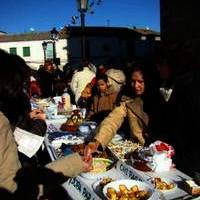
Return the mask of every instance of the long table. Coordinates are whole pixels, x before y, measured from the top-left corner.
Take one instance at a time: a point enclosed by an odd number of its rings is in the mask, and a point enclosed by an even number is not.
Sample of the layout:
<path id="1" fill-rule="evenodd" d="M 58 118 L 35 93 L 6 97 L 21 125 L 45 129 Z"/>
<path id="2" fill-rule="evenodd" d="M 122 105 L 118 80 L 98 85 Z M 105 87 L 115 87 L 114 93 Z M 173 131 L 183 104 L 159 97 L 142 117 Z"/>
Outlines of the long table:
<path id="1" fill-rule="evenodd" d="M 152 178 L 159 177 L 163 177 L 173 181 L 177 184 L 177 188 L 170 192 L 160 193 L 162 192 L 156 191 L 153 195 L 153 199 L 157 200 L 158 199 L 164 200 L 187 199 L 195 199 L 183 189 L 182 184 L 184 180 L 193 179 L 179 170 L 175 168 L 169 171 L 160 173 L 150 172 L 145 172 L 138 170 L 134 168 L 127 162 L 123 162 L 122 160 L 118 160 L 115 166 L 107 173 L 106 172 L 106 176 L 115 179 L 113 180 L 120 179 L 132 179 L 139 180 L 145 182 L 152 187 L 154 186 L 151 183 Z M 95 179 L 89 179 L 82 177 L 81 175 L 71 178 L 62 185 L 67 191 L 71 198 L 75 200 L 94 200 L 105 199 L 101 191 L 96 191 L 93 186 L 99 180 Z M 44 142 L 52 161 L 58 159 L 56 155 L 55 151 L 48 139 L 46 136 Z M 58 125 L 58 123 L 62 123 L 61 121 L 52 120 L 48 120 L 47 123 L 48 125 L 52 123 L 53 124 Z M 67 119 L 63 119 L 63 123 L 66 120 Z"/>

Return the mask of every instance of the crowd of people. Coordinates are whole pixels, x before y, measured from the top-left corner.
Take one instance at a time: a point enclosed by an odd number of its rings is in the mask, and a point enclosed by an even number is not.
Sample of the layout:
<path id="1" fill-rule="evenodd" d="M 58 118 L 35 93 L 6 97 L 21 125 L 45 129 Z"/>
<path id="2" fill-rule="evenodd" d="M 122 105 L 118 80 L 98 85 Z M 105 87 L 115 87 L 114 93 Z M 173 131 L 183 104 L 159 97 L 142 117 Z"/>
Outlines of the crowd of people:
<path id="1" fill-rule="evenodd" d="M 56 191 L 66 199 L 67 195 L 60 185 L 69 177 L 75 176 L 84 171 L 89 171 L 92 166 L 92 153 L 100 149 L 104 149 L 116 133 L 122 134 L 124 138 L 128 138 L 143 146 L 147 145 L 156 140 L 161 140 L 174 146 L 176 152 L 175 163 L 179 169 L 194 177 L 200 172 L 200 165 L 198 161 L 200 157 L 198 149 L 198 132 L 200 129 L 198 120 L 198 116 L 200 111 L 200 96 L 198 90 L 200 75 L 199 71 L 195 70 L 181 74 L 176 74 L 173 59 L 167 58 L 163 58 L 154 64 L 154 68 L 149 67 L 145 64 L 134 61 L 128 64 L 122 64 L 118 66 L 110 65 L 105 63 L 96 67 L 88 61 L 83 63 L 80 68 L 73 69 L 70 64 L 66 64 L 62 71 L 50 61 L 46 61 L 44 65 L 37 71 L 33 73 L 22 58 L 16 55 L 12 55 L 0 50 L 0 181 L 1 193 L 8 199 L 59 199 L 53 195 Z M 76 153 L 53 162 L 48 163 L 41 159 L 40 149 L 34 159 L 34 161 L 26 158 L 18 152 L 16 143 L 13 134 L 15 127 L 20 127 L 24 129 L 43 136 L 46 132 L 45 114 L 41 109 L 31 110 L 30 102 L 30 98 L 45 98 L 62 95 L 66 90 L 70 95 L 72 104 L 77 105 L 77 108 L 86 108 L 86 119 L 95 121 L 99 124 L 93 137 L 86 146 L 83 157 Z"/>

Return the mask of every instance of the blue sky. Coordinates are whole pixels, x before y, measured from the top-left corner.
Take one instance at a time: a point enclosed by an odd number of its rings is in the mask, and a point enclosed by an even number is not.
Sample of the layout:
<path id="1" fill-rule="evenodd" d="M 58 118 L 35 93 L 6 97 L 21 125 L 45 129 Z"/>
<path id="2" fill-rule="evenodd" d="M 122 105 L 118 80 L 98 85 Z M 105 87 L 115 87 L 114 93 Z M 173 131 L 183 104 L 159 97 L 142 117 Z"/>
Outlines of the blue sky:
<path id="1" fill-rule="evenodd" d="M 77 10 L 76 0 L 17 0 L 1 0 L 0 11 L 0 30 L 10 33 L 17 33 L 30 32 L 31 30 L 40 31 L 47 31 L 52 29 L 53 26 L 59 29 L 65 25 L 71 24 L 71 17 L 79 14 Z M 100 5 L 94 4 L 93 8 L 94 14 L 86 13 L 86 25 L 91 26 L 106 26 L 131 27 L 135 26 L 139 28 L 143 28 L 148 27 L 153 30 L 160 31 L 160 15 L 159 0 L 102 0 L 102 4 L 101 2 Z M 76 26 L 80 24 L 79 20 L 78 18 Z M 93 1 L 97 3 L 97 0 Z"/>

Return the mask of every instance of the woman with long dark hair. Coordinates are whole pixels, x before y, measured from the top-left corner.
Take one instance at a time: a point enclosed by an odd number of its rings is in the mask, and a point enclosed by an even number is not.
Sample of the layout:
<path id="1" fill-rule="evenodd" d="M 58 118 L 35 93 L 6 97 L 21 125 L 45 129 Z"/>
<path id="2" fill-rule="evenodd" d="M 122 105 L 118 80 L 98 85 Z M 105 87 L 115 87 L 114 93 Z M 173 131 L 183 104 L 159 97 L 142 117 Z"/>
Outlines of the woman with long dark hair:
<path id="1" fill-rule="evenodd" d="M 145 138 L 147 134 L 146 131 L 147 131 L 148 117 L 143 110 L 143 103 L 141 97 L 145 91 L 145 87 L 144 74 L 141 68 L 137 67 L 138 68 L 134 68 L 131 74 L 131 83 L 130 90 L 126 86 L 127 91 L 125 93 L 126 95 L 121 96 L 119 105 L 106 117 L 97 129 L 97 132 L 94 138 L 94 141 L 91 141 L 87 146 L 85 150 L 85 156 L 89 159 L 94 151 L 96 151 L 99 146 L 105 147 L 109 143 L 116 133 L 122 124 L 126 116 L 128 119 L 130 130 L 130 136 L 134 142 L 140 143 L 141 145 L 145 145 Z"/>

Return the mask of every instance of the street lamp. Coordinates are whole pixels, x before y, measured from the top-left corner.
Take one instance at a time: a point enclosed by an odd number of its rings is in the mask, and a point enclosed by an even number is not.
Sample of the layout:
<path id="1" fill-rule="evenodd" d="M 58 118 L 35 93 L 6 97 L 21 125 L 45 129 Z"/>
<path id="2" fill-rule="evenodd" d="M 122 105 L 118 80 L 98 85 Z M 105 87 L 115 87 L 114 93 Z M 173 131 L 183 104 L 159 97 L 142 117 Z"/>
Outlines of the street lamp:
<path id="1" fill-rule="evenodd" d="M 53 63 L 56 64 L 56 48 L 55 43 L 58 39 L 59 37 L 59 33 L 56 29 L 55 26 L 50 32 L 50 39 L 52 40 L 53 48 Z"/>
<path id="2" fill-rule="evenodd" d="M 77 0 L 78 10 L 80 13 L 81 22 L 82 36 L 82 42 L 81 46 L 82 54 L 82 61 L 84 61 L 86 57 L 85 44 L 86 43 L 85 40 L 85 31 L 84 33 L 85 27 L 85 12 L 87 12 L 88 4 L 88 0 Z"/>
<path id="3" fill-rule="evenodd" d="M 46 60 L 46 55 L 47 43 L 48 42 L 44 41 L 43 40 L 42 45 L 44 53 L 44 64 Z"/>

